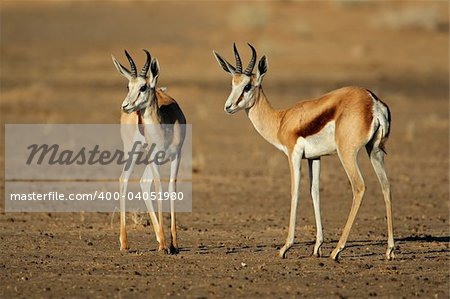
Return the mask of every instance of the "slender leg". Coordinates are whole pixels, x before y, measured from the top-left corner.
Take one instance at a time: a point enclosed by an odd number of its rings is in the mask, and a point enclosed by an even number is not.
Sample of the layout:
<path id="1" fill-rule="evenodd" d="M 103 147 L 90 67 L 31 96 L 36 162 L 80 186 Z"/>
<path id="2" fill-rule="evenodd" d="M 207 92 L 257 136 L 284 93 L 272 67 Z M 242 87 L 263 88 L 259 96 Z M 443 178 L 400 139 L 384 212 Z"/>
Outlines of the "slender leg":
<path id="1" fill-rule="evenodd" d="M 351 183 L 353 194 L 353 200 L 351 209 L 345 226 L 342 234 L 338 243 L 336 247 L 333 251 L 331 255 L 331 259 L 337 260 L 340 252 L 344 249 L 352 226 L 356 217 L 359 207 L 360 207 L 365 190 L 365 185 L 357 163 L 357 156 L 359 149 L 351 148 L 338 149 L 338 154 L 341 161 Z"/>
<path id="2" fill-rule="evenodd" d="M 177 240 L 176 223 L 175 204 L 175 200 L 170 199 L 171 219 L 171 243 L 168 251 L 172 254 L 177 254 L 179 251 Z M 180 152 L 171 163 L 170 167 L 169 193 L 172 197 L 172 194 L 177 192 L 176 185 L 179 166 L 180 160 Z"/>
<path id="3" fill-rule="evenodd" d="M 145 169 L 142 177 L 140 182 L 142 194 L 145 199 L 145 204 L 146 204 L 153 227 L 157 241 L 160 242 L 159 233 L 159 225 L 157 217 L 155 212 L 153 206 L 152 200 L 150 199 L 150 195 L 153 179 L 151 167 L 148 164 Z"/>
<path id="4" fill-rule="evenodd" d="M 155 189 L 155 191 L 157 195 L 158 211 L 159 225 L 159 251 L 166 251 L 167 253 L 167 245 L 165 240 L 164 231 L 163 221 L 162 206 L 162 202 L 163 201 L 159 200 L 160 195 L 159 195 L 162 190 L 160 177 L 160 173 L 159 166 L 154 163 L 150 163 L 154 179 Z"/>
<path id="5" fill-rule="evenodd" d="M 301 158 L 303 154 L 303 150 L 301 153 L 296 153 L 294 150 L 289 157 L 289 161 L 291 177 L 291 203 L 290 220 L 289 225 L 288 234 L 285 245 L 280 249 L 279 256 L 285 259 L 285 254 L 288 249 L 293 245 L 295 229 L 296 219 L 296 213 L 298 200 L 299 188 L 300 176 Z"/>
<path id="6" fill-rule="evenodd" d="M 394 258 L 394 248 L 393 225 L 392 220 L 391 199 L 391 195 L 390 186 L 384 167 L 384 154 L 379 148 L 375 148 L 370 152 L 370 157 L 372 165 L 375 171 L 381 186 L 386 208 L 387 218 L 388 238 L 388 242 L 386 254 L 386 258 L 389 260 Z"/>
<path id="7" fill-rule="evenodd" d="M 123 170 L 119 180 L 120 186 L 120 237 L 119 235 L 120 249 L 121 251 L 126 250 L 128 250 L 127 236 L 126 227 L 126 221 L 125 216 L 126 218 L 125 209 L 125 200 L 124 195 L 125 197 L 127 193 L 127 189 L 128 179 L 130 175 L 124 170 Z"/>
<path id="8" fill-rule="evenodd" d="M 120 235 L 119 239 L 120 243 L 120 250 L 128 250 L 127 236 L 126 227 L 126 206 L 127 194 L 128 182 L 134 168 L 136 160 L 136 156 L 132 156 L 132 162 L 127 170 L 125 165 L 119 180 L 120 186 Z M 125 154 L 130 150 L 124 149 Z"/>
<path id="9" fill-rule="evenodd" d="M 321 246 L 323 242 L 323 237 L 321 220 L 320 207 L 319 185 L 320 169 L 320 159 L 315 159 L 313 160 L 309 159 L 308 161 L 310 182 L 310 191 L 313 202 L 314 211 L 316 223 L 316 243 L 315 243 L 313 255 L 320 257 L 322 254 L 321 250 Z"/>

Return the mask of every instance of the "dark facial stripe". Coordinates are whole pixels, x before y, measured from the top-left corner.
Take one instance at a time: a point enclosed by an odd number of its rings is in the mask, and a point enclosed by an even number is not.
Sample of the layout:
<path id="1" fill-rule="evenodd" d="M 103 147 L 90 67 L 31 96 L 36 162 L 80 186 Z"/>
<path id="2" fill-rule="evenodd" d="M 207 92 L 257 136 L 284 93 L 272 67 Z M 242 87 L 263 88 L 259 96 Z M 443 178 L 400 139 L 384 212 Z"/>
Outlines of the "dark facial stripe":
<path id="1" fill-rule="evenodd" d="M 323 111 L 323 112 L 310 122 L 304 126 L 300 128 L 297 132 L 297 137 L 305 137 L 313 135 L 319 132 L 326 124 L 334 119 L 335 113 L 335 107 L 332 107 L 328 109 Z"/>
<path id="2" fill-rule="evenodd" d="M 132 102 L 133 105 L 136 103 L 139 98 L 140 94 L 139 92 L 136 97 Z"/>
<path id="3" fill-rule="evenodd" d="M 244 97 L 242 92 L 241 94 L 236 102 L 235 106 L 236 105 L 237 106 L 243 99 Z"/>

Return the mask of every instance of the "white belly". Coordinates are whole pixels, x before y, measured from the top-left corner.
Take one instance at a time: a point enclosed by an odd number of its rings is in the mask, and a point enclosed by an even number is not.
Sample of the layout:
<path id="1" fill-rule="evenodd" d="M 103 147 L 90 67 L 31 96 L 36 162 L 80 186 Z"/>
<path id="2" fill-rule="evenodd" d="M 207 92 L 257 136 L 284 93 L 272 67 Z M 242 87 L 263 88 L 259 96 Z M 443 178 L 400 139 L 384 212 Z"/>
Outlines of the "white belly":
<path id="1" fill-rule="evenodd" d="M 321 156 L 332 154 L 336 152 L 335 129 L 335 122 L 333 121 L 327 124 L 321 131 L 313 135 L 309 136 L 305 138 L 301 136 L 297 141 L 296 147 L 300 152 L 303 148 L 303 157 L 309 159 L 313 158 L 317 158 Z"/>

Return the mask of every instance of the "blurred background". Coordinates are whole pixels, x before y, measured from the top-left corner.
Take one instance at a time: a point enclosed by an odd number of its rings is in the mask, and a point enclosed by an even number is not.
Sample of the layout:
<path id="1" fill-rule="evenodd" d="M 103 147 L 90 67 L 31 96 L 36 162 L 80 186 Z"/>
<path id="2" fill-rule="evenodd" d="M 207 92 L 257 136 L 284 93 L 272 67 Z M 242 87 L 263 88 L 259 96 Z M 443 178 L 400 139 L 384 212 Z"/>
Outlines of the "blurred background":
<path id="1" fill-rule="evenodd" d="M 244 243 L 252 248 L 259 242 L 269 247 L 261 251 L 271 259 L 279 245 L 284 241 L 289 212 L 289 175 L 286 157 L 259 137 L 244 113 L 227 117 L 222 109 L 230 90 L 230 77 L 218 65 L 212 54 L 213 49 L 233 63 L 232 44 L 236 41 L 245 65 L 250 57 L 249 42 L 256 47 L 259 56 L 267 55 L 270 67 L 263 84 L 266 94 L 275 108 L 287 108 L 299 100 L 315 97 L 340 86 L 358 85 L 368 88 L 390 106 L 392 114 L 392 132 L 387 147 L 386 165 L 393 186 L 395 234 L 403 249 L 399 260 L 413 259 L 419 263 L 429 261 L 428 269 L 441 269 L 429 277 L 436 285 L 419 285 L 411 275 L 410 282 L 400 285 L 383 276 L 380 280 L 396 288 L 381 294 L 394 296 L 408 292 L 448 294 L 446 267 L 439 268 L 445 258 L 440 253 L 448 244 L 449 80 L 449 9 L 447 1 L 305 1 L 218 2 L 194 1 L 149 2 L 145 1 L 2 1 L 0 16 L 0 101 L 2 126 L 7 123 L 119 123 L 120 105 L 127 92 L 125 79 L 117 73 L 111 60 L 111 54 L 128 66 L 123 50 L 128 49 L 140 68 L 145 60 L 144 47 L 158 58 L 161 66 L 159 85 L 168 87 L 168 94 L 178 101 L 193 129 L 194 213 L 179 216 L 181 245 L 190 253 L 200 252 L 203 245 L 221 261 L 209 260 L 220 274 L 228 260 L 224 248 L 233 248 L 251 260 L 255 256 L 239 244 Z M 343 227 L 351 204 L 351 190 L 338 158 L 326 157 L 323 161 L 321 182 L 322 212 L 327 242 L 335 243 Z M 350 239 L 380 241 L 361 245 L 352 254 L 367 250 L 377 253 L 372 263 L 381 263 L 385 240 L 384 205 L 377 181 L 364 152 L 360 158 L 368 190 Z M 110 255 L 116 254 L 117 217 L 114 226 L 109 227 L 110 215 L 92 214 L 80 220 L 78 215 L 63 215 L 61 219 L 72 217 L 74 222 L 53 227 L 53 234 L 61 237 L 75 225 L 84 230 L 85 219 L 98 230 L 107 227 L 101 236 L 85 232 L 98 248 L 105 248 Z M 303 167 L 298 225 L 298 242 L 310 242 L 315 237 L 314 220 L 308 192 L 307 167 Z M 304 285 L 285 280 L 286 296 L 301 285 L 303 294 L 318 295 L 334 294 L 335 281 L 332 275 L 325 292 Z M 148 247 L 148 234 L 153 234 L 144 219 L 135 215 L 135 246 Z M 41 219 L 39 215 L 4 215 L 0 216 L 6 235 L 17 229 L 17 221 L 12 225 L 10 219 Z M 45 221 L 34 225 L 30 232 L 15 236 L 25 243 L 50 220 L 43 216 Z M 313 249 L 309 243 L 294 247 L 294 256 L 308 256 Z M 234 289 L 214 293 L 215 287 L 207 285 L 194 294 L 225 295 Z M 269 296 L 271 290 L 257 285 L 249 288 L 255 296 L 260 292 Z M 16 248 L 4 243 L 2 259 Z M 360 296 L 368 297 L 374 286 L 360 291 Z M 275 278 L 261 274 L 260 281 L 270 283 Z M 208 269 L 193 267 L 191 277 Z M 14 287 L 14 275 L 5 278 Z M 4 190 L 2 185 L 0 200 L 3 207 Z M 333 243 L 324 246 L 326 251 L 333 249 Z M 4 164 L 2 141 L 0 164 Z M 277 264 L 275 271 L 283 271 L 283 265 Z M 316 267 L 317 262 L 301 261 Z M 360 268 L 348 268 L 349 273 Z M 174 289 L 183 287 L 175 283 Z"/>

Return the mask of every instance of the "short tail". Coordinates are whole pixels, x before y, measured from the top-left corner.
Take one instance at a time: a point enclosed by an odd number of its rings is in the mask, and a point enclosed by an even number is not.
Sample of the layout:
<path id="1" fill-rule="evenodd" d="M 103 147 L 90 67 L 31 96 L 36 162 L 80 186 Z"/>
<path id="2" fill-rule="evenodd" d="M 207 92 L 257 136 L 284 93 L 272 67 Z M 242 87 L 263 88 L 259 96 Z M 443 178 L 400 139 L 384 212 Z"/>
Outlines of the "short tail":
<path id="1" fill-rule="evenodd" d="M 372 148 L 378 148 L 386 154 L 385 144 L 390 134 L 391 128 L 391 114 L 388 106 L 375 95 L 375 94 L 368 90 L 368 91 L 374 100 L 375 105 L 374 109 L 375 123 L 375 131 L 371 141 L 372 145 Z"/>
<path id="2" fill-rule="evenodd" d="M 386 155 L 387 153 L 385 148 L 385 144 L 390 134 L 391 126 L 391 116 L 389 108 L 382 102 L 380 100 L 380 104 L 384 106 L 382 107 L 385 108 L 385 112 L 380 116 L 378 116 L 378 120 L 380 125 L 379 130 L 381 131 L 380 134 L 380 140 L 379 147 Z"/>

